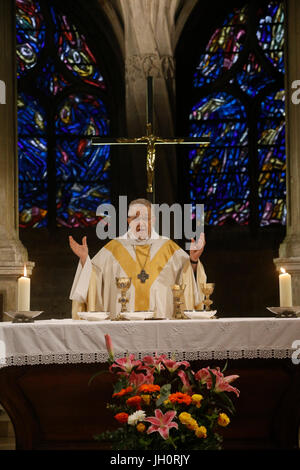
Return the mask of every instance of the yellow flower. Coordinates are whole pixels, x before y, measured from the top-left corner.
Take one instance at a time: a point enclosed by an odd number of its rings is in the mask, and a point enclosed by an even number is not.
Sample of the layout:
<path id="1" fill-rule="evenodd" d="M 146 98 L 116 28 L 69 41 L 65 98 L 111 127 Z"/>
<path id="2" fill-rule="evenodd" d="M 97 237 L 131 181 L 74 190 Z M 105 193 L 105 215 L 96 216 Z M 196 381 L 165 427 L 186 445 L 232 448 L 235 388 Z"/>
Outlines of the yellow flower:
<path id="1" fill-rule="evenodd" d="M 206 430 L 205 426 L 199 426 L 201 427 L 197 427 L 197 430 L 196 428 L 195 433 L 196 437 L 200 438 L 204 438 L 204 440 L 207 436 L 207 428 Z"/>
<path id="2" fill-rule="evenodd" d="M 166 405 L 170 404 L 170 400 L 166 399 L 168 400 L 166 400 L 162 403 L 164 403 L 164 405 Z"/>
<path id="3" fill-rule="evenodd" d="M 195 430 L 194 431 L 198 428 L 198 424 L 196 420 L 192 418 L 186 423 L 187 428 L 191 430 Z"/>
<path id="4" fill-rule="evenodd" d="M 201 401 L 203 400 L 203 396 L 200 394 L 193 394 L 192 397 L 192 403 L 196 405 L 196 406 L 198 409 L 201 405 Z"/>
<path id="5" fill-rule="evenodd" d="M 220 413 L 218 417 L 218 424 L 223 427 L 226 427 L 230 422 L 230 420 L 228 416 L 224 413 Z"/>
<path id="6" fill-rule="evenodd" d="M 192 418 L 191 414 L 186 412 L 182 412 L 181 414 L 180 412 L 179 418 L 180 422 L 185 425 L 188 429 L 193 430 L 197 429 L 198 425 L 196 420 Z"/>
<path id="7" fill-rule="evenodd" d="M 149 395 L 141 395 L 142 400 L 145 405 L 150 405 L 151 396 Z"/>
<path id="8" fill-rule="evenodd" d="M 146 427 L 142 422 L 141 422 L 137 424 L 136 428 L 138 432 L 143 433 L 145 431 Z"/>
<path id="9" fill-rule="evenodd" d="M 181 414 L 180 412 L 179 419 L 182 424 L 185 424 L 192 418 L 190 414 L 186 412 L 182 412 Z"/>

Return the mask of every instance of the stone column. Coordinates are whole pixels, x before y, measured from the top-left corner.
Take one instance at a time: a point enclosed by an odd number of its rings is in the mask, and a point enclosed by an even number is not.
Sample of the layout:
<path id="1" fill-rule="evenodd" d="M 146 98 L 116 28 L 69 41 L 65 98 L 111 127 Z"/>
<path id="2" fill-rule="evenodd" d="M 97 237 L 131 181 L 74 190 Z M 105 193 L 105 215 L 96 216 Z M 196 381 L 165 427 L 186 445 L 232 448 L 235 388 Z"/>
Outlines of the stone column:
<path id="1" fill-rule="evenodd" d="M 279 250 L 279 257 L 273 260 L 278 270 L 283 267 L 292 275 L 292 287 L 293 305 L 300 305 L 300 135 L 299 131 L 300 113 L 300 103 L 296 98 L 293 82 L 300 79 L 300 4 L 298 0 L 286 0 L 286 25 L 285 50 L 285 66 L 286 70 L 285 77 L 286 101 L 286 144 L 287 166 L 286 180 L 287 186 L 287 223 L 286 236 Z"/>
<path id="2" fill-rule="evenodd" d="M 140 137 L 146 135 L 146 102 L 147 76 L 153 76 L 153 107 L 154 129 L 155 135 L 165 138 L 174 136 L 175 96 L 175 69 L 173 40 L 175 25 L 175 16 L 178 0 L 153 0 L 149 1 L 141 0 L 120 0 L 125 32 L 125 56 L 126 106 L 127 128 L 129 137 Z M 176 198 L 177 174 L 175 149 L 171 146 L 157 146 L 156 168 L 155 175 L 156 197 L 155 202 L 174 202 Z M 133 177 L 140 195 L 145 195 L 146 181 L 146 171 L 145 167 L 146 147 L 137 148 L 130 153 L 134 156 Z"/>
<path id="3" fill-rule="evenodd" d="M 18 227 L 18 181 L 17 148 L 16 82 L 15 9 L 15 2 L 10 0 L 1 0 L 0 5 L 0 74 L 2 97 L 0 105 L 0 294 L 3 299 L 3 311 L 15 310 L 17 306 L 17 280 L 23 272 L 24 262 L 27 266 L 29 276 L 35 263 L 28 262 L 27 251 L 19 240 Z M 0 316 L 2 307 L 0 306 Z M 8 319 L 5 315 L 3 319 Z"/>

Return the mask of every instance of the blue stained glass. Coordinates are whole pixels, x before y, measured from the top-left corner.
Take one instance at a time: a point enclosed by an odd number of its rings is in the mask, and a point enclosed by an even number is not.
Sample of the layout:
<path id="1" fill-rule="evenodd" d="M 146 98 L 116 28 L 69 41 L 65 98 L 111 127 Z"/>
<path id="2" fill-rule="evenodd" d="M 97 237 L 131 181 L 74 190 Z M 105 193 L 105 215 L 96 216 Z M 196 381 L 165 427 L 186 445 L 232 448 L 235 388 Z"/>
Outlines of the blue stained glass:
<path id="1" fill-rule="evenodd" d="M 278 91 L 274 92 L 264 98 L 261 104 L 260 118 L 269 118 L 271 117 L 276 118 L 280 118 L 285 119 L 285 93 L 283 89 Z"/>
<path id="2" fill-rule="evenodd" d="M 205 224 L 210 225 L 217 226 L 221 226 L 225 224 L 231 223 L 242 225 L 247 225 L 249 222 L 249 216 L 250 212 L 249 207 L 249 201 L 243 201 L 234 199 L 236 200 L 216 200 L 213 204 L 205 205 L 204 209 L 205 211 Z"/>
<path id="3" fill-rule="evenodd" d="M 280 137 L 280 139 L 284 138 L 285 130 L 285 122 L 283 121 L 269 119 L 265 121 L 258 121 L 258 145 L 274 145 Z"/>
<path id="4" fill-rule="evenodd" d="M 216 120 L 229 119 L 246 119 L 246 112 L 244 106 L 240 103 L 238 99 L 224 92 L 220 92 L 205 97 L 197 104 L 193 107 L 190 116 L 190 120 L 205 120 L 212 119 Z"/>
<path id="5" fill-rule="evenodd" d="M 248 136 L 246 122 L 246 114 L 245 109 L 237 99 L 225 93 L 219 93 L 203 98 L 198 104 L 194 106 L 190 115 L 191 124 L 190 125 L 190 136 L 197 137 L 208 137 L 211 143 L 210 146 L 221 146 L 247 145 Z"/>
<path id="6" fill-rule="evenodd" d="M 57 48 L 59 58 L 74 75 L 81 78 L 85 83 L 105 89 L 105 85 L 103 77 L 98 68 L 95 57 L 88 46 L 84 35 L 80 33 L 74 25 L 70 23 L 65 15 L 56 14 L 53 8 L 51 8 L 51 14 L 55 27 L 54 40 Z"/>
<path id="7" fill-rule="evenodd" d="M 249 205 L 247 200 L 249 195 L 249 177 L 247 173 L 248 157 L 248 131 L 246 123 L 246 113 L 242 104 L 234 97 L 222 92 L 203 98 L 198 104 L 194 106 L 191 114 L 190 135 L 195 136 L 208 136 L 211 143 L 208 147 L 200 147 L 189 152 L 190 166 L 190 186 L 192 203 L 205 203 L 206 223 L 211 225 L 227 223 L 229 220 L 247 225 L 249 217 Z"/>
<path id="8" fill-rule="evenodd" d="M 266 55 L 266 56 L 270 61 L 280 72 L 284 73 L 284 7 L 283 2 L 271 1 L 266 8 L 260 7 L 257 14 L 259 19 L 259 26 L 256 35 L 259 43 Z"/>
<path id="9" fill-rule="evenodd" d="M 110 202 L 110 193 L 107 184 L 87 183 L 75 183 L 67 183 L 60 186 L 57 192 L 57 221 L 59 226 L 74 227 L 83 227 L 97 224 L 100 221 L 101 217 L 96 216 L 97 207 L 101 204 Z"/>
<path id="10" fill-rule="evenodd" d="M 259 209 L 260 223 L 261 226 L 267 226 L 271 224 L 286 224 L 286 218 L 287 214 L 285 200 L 285 196 L 284 198 L 276 197 L 271 200 L 265 199 L 260 198 L 258 206 Z"/>
<path id="11" fill-rule="evenodd" d="M 56 133 L 63 133 L 94 136 L 95 135 L 107 135 L 109 129 L 106 108 L 101 100 L 89 95 L 69 95 L 60 106 L 55 119 Z"/>
<path id="12" fill-rule="evenodd" d="M 58 55 L 40 56 L 45 45 L 46 27 L 39 1 L 29 0 L 17 0 L 17 51 L 19 67 L 19 78 L 36 65 L 40 57 L 44 59 L 34 79 L 33 87 L 38 88 L 39 92 L 48 98 L 57 95 L 79 81 L 75 78 L 82 79 L 81 90 L 79 95 L 72 94 L 63 99 L 57 109 L 53 124 L 56 140 L 55 154 L 48 154 L 48 139 L 52 126 L 48 129 L 47 115 L 37 98 L 20 92 L 18 99 L 19 168 L 20 227 L 41 227 L 47 224 L 48 193 L 47 182 L 48 178 L 47 169 L 48 158 L 56 158 L 57 204 L 57 223 L 68 227 L 94 225 L 99 219 L 94 213 L 100 203 L 109 202 L 110 192 L 110 150 L 108 146 L 92 147 L 89 141 L 81 136 L 109 135 L 109 122 L 105 105 L 100 99 L 85 92 L 83 85 L 91 85 L 105 90 L 105 85 L 94 56 L 89 47 L 85 38 L 69 20 L 65 15 L 57 13 L 53 6 L 49 7 L 52 19 L 47 26 L 49 46 L 54 45 Z M 66 78 L 57 65 L 57 58 L 72 72 L 74 79 Z"/>
<path id="13" fill-rule="evenodd" d="M 96 224 L 100 219 L 95 215 L 97 207 L 102 203 L 108 201 L 110 192 L 110 146 L 104 146 L 95 147 L 91 145 L 89 139 L 76 137 L 76 135 L 107 135 L 109 131 L 106 108 L 101 100 L 89 95 L 71 95 L 60 105 L 55 124 L 57 134 L 73 135 L 73 139 L 57 138 L 56 161 L 56 177 L 60 185 L 57 194 L 57 221 L 59 225 L 79 227 Z"/>
<path id="14" fill-rule="evenodd" d="M 214 147 L 219 146 L 247 145 L 248 133 L 247 127 L 245 122 L 236 122 L 228 121 L 226 122 L 200 122 L 198 126 L 197 123 L 192 123 L 190 126 L 190 136 L 197 137 L 207 137 L 210 141 Z"/>
<path id="15" fill-rule="evenodd" d="M 38 100 L 24 93 L 19 93 L 17 107 L 18 105 L 18 134 L 31 136 L 32 135 L 44 135 L 46 132 L 46 121 L 45 112 L 41 105 L 39 104 Z"/>
<path id="16" fill-rule="evenodd" d="M 16 31 L 17 49 L 16 49 L 18 65 L 18 77 L 24 75 L 37 64 L 39 55 L 45 44 L 45 28 L 43 16 L 38 2 L 33 0 L 16 0 Z"/>
<path id="17" fill-rule="evenodd" d="M 275 82 L 275 79 L 271 77 L 264 71 L 262 67 L 257 61 L 254 54 L 250 53 L 248 58 L 248 62 L 243 65 L 242 71 L 236 74 L 236 79 L 242 90 L 252 97 L 255 97 L 267 84 Z"/>
<path id="18" fill-rule="evenodd" d="M 284 141 L 277 146 L 258 147 L 258 151 L 259 171 L 271 171 L 269 170 L 274 169 L 281 170 L 285 166 L 286 162 L 285 147 Z"/>
<path id="19" fill-rule="evenodd" d="M 201 197 L 202 193 L 206 198 L 211 197 L 213 203 L 217 200 L 223 201 L 232 199 L 233 200 L 237 200 L 244 197 L 247 198 L 249 194 L 249 176 L 245 173 L 221 173 L 217 174 L 213 173 L 207 174 L 201 172 L 196 179 L 196 186 L 195 190 L 197 197 Z M 209 200 L 207 204 L 209 206 Z"/>
<path id="20" fill-rule="evenodd" d="M 60 92 L 65 88 L 71 84 L 60 72 L 58 72 L 51 58 L 48 58 L 47 63 L 43 67 L 40 72 L 37 78 L 37 87 L 49 96 L 52 95 L 56 95 Z"/>
<path id="21" fill-rule="evenodd" d="M 205 52 L 200 57 L 200 62 L 194 77 L 194 86 L 197 87 L 213 82 L 225 72 L 231 68 L 238 59 L 240 53 L 243 49 L 243 43 L 245 39 L 246 33 L 245 25 L 247 17 L 246 12 L 246 6 L 242 10 L 237 10 L 226 18 L 222 27 L 216 29 L 206 47 Z"/>
<path id="22" fill-rule="evenodd" d="M 223 92 L 211 94 L 205 97 L 193 107 L 189 117 L 190 121 L 189 134 L 195 137 L 209 137 L 210 146 L 191 150 L 189 154 L 190 168 L 190 192 L 192 204 L 203 202 L 205 206 L 207 224 L 220 225 L 233 221 L 243 225 L 249 222 L 249 209 L 250 181 L 248 175 L 249 158 L 248 153 L 248 115 L 239 100 Z M 276 76 L 272 76 L 266 71 L 256 55 L 245 42 L 246 32 L 253 41 L 252 32 L 247 29 L 247 11 L 245 6 L 243 10 L 236 10 L 227 17 L 222 27 L 216 29 L 200 59 L 200 63 L 194 76 L 194 87 L 208 86 L 222 76 L 223 80 L 220 84 L 223 90 L 227 83 L 240 89 L 248 95 L 249 108 L 251 108 L 250 98 L 257 98 L 258 94 L 263 92 L 266 86 L 276 82 Z M 257 154 L 253 155 L 259 161 L 258 184 L 259 210 L 262 225 L 273 223 L 285 223 L 285 132 L 284 89 L 271 93 L 262 100 L 261 107 L 257 117 Z M 256 32 L 256 39 L 269 60 L 279 71 L 283 72 L 284 12 L 283 2 L 268 1 L 268 5 L 257 9 L 258 27 Z M 234 73 L 229 74 L 226 82 L 224 75 L 239 59 L 245 47 L 248 47 L 246 62 L 239 62 Z"/>
<path id="23" fill-rule="evenodd" d="M 47 176 L 47 145 L 46 140 L 42 138 L 32 137 L 31 138 L 27 137 L 28 138 L 19 138 L 18 146 L 19 166 L 19 181 L 36 181 L 45 180 Z"/>
<path id="24" fill-rule="evenodd" d="M 47 209 L 48 205 L 47 182 L 31 181 L 19 181 L 19 223 L 21 228 L 30 227 L 37 228 L 46 227 L 47 223 Z"/>
<path id="25" fill-rule="evenodd" d="M 265 226 L 276 223 L 286 224 L 286 206 L 285 202 L 286 192 L 286 165 L 285 142 L 285 127 L 284 90 L 280 90 L 265 97 L 261 104 L 260 119 L 258 122 L 258 141 L 259 145 L 258 150 L 259 171 L 258 184 L 260 225 Z"/>
<path id="26" fill-rule="evenodd" d="M 286 190 L 285 185 L 285 178 L 286 176 L 285 171 L 265 171 L 260 173 L 259 180 L 259 196 L 263 198 L 272 200 L 279 197 L 285 197 Z"/>
<path id="27" fill-rule="evenodd" d="M 56 174 L 58 180 L 69 181 L 99 181 L 109 183 L 110 155 L 110 146 L 92 146 L 87 139 L 74 139 L 70 141 L 68 140 L 58 139 L 56 151 Z"/>
<path id="28" fill-rule="evenodd" d="M 200 172 L 203 173 L 220 173 L 243 172 L 247 171 L 248 159 L 248 148 L 246 147 L 241 148 L 233 147 L 225 147 L 218 149 L 210 145 L 207 149 L 194 149 L 190 151 L 189 156 L 191 162 L 190 166 L 191 170 L 191 174 Z"/>

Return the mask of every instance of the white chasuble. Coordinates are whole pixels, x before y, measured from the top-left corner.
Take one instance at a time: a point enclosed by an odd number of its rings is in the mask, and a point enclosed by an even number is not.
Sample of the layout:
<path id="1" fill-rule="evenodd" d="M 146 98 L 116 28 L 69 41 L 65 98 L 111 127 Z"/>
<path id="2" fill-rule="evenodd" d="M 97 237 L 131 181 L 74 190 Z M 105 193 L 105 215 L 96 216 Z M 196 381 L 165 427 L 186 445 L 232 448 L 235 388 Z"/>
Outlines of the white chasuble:
<path id="1" fill-rule="evenodd" d="M 186 310 L 202 309 L 203 294 L 200 288 L 200 283 L 206 283 L 206 275 L 202 263 L 198 260 L 197 271 L 197 283 L 191 266 L 188 254 L 174 242 L 164 237 L 151 238 L 144 241 L 139 241 L 123 237 L 119 237 L 107 243 L 96 255 L 92 260 L 88 257 L 83 267 L 79 261 L 70 296 L 72 303 L 72 318 L 78 319 L 77 311 L 106 311 L 114 315 L 120 312 L 122 306 L 118 301 L 120 297 L 120 291 L 116 285 L 115 277 L 131 277 L 131 285 L 127 293 L 127 311 L 154 311 L 157 317 L 171 318 L 173 313 L 173 297 L 171 288 L 173 284 L 185 284 L 184 299 Z"/>

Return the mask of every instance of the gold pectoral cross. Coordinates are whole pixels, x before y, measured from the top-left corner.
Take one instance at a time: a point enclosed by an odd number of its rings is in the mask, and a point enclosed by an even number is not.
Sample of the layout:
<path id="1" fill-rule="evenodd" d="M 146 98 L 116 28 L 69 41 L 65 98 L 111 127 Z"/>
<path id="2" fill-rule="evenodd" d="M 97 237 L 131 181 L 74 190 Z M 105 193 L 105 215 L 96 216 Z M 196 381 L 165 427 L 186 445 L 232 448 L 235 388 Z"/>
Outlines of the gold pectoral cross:
<path id="1" fill-rule="evenodd" d="M 143 268 L 140 273 L 137 276 L 140 280 L 141 283 L 145 283 L 148 278 L 149 280 L 149 276 Z"/>

